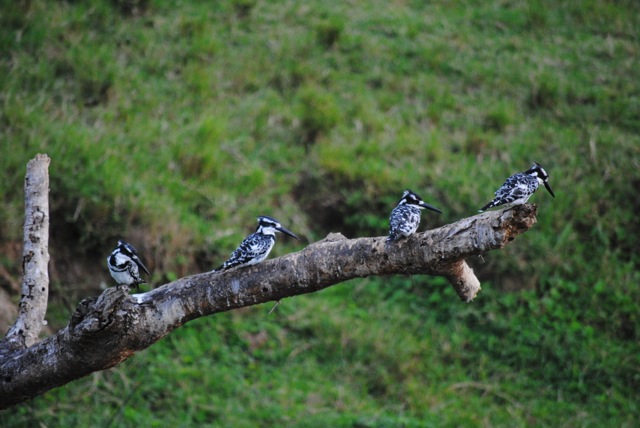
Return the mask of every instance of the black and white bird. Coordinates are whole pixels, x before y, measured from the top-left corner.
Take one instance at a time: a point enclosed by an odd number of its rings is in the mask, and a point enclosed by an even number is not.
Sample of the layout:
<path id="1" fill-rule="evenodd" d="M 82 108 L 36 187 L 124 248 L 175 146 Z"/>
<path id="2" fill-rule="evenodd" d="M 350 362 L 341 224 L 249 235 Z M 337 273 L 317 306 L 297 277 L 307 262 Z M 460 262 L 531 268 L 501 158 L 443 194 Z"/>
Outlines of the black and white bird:
<path id="1" fill-rule="evenodd" d="M 542 166 L 535 161 L 532 166 L 526 171 L 512 175 L 503 184 L 495 193 L 494 199 L 479 210 L 481 212 L 494 207 L 502 205 L 514 206 L 526 203 L 531 196 L 538 188 L 542 183 L 554 199 L 555 196 L 548 182 L 549 176 Z"/>
<path id="2" fill-rule="evenodd" d="M 117 246 L 107 259 L 108 267 L 111 275 L 119 285 L 132 286 L 138 287 L 141 284 L 147 282 L 140 276 L 140 270 L 144 271 L 147 275 L 151 276 L 149 272 L 138 256 L 136 249 L 130 244 L 119 239 Z"/>
<path id="3" fill-rule="evenodd" d="M 243 240 L 239 247 L 233 252 L 228 260 L 222 265 L 214 270 L 214 272 L 228 269 L 237 266 L 244 266 L 253 265 L 261 262 L 267 258 L 275 243 L 275 236 L 276 232 L 282 232 L 296 239 L 300 239 L 295 234 L 285 228 L 274 218 L 267 216 L 258 216 L 258 225 L 256 231 Z"/>
<path id="4" fill-rule="evenodd" d="M 406 237 L 414 233 L 417 229 L 420 223 L 421 214 L 421 210 L 425 208 L 442 214 L 440 210 L 424 202 L 421 197 L 411 190 L 405 190 L 402 197 L 396 207 L 392 210 L 389 221 L 390 225 L 390 232 L 386 242 L 391 242 L 395 241 L 401 237 Z"/>

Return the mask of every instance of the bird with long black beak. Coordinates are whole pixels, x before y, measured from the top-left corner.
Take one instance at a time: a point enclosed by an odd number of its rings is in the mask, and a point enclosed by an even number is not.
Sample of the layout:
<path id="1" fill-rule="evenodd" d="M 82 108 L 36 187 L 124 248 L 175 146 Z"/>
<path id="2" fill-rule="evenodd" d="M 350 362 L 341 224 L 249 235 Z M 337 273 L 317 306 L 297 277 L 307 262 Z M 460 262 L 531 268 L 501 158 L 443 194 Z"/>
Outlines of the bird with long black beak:
<path id="1" fill-rule="evenodd" d="M 479 210 L 481 212 L 494 207 L 504 205 L 512 206 L 525 204 L 538 188 L 540 184 L 544 185 L 548 192 L 555 198 L 555 195 L 549 184 L 549 176 L 543 167 L 535 161 L 532 166 L 526 171 L 512 175 L 503 184 L 494 194 L 494 199 Z"/>
<path id="2" fill-rule="evenodd" d="M 406 237 L 416 232 L 420 223 L 421 215 L 421 210 L 426 209 L 439 213 L 443 213 L 440 210 L 426 203 L 421 197 L 411 190 L 405 190 L 402 197 L 395 208 L 392 210 L 389 221 L 390 228 L 389 235 L 386 242 L 393 242 L 402 237 Z"/>
<path id="3" fill-rule="evenodd" d="M 237 266 L 244 266 L 253 265 L 261 262 L 267 258 L 275 243 L 275 238 L 276 232 L 282 232 L 296 239 L 300 239 L 295 234 L 282 226 L 275 218 L 267 216 L 260 216 L 258 219 L 258 226 L 256 231 L 243 240 L 239 247 L 233 252 L 228 260 L 213 271 L 222 271 Z"/>
<path id="4" fill-rule="evenodd" d="M 130 244 L 120 239 L 116 247 L 107 259 L 108 267 L 111 275 L 119 285 L 132 286 L 138 287 L 141 284 L 147 282 L 140 276 L 140 270 L 144 271 L 147 275 L 151 275 L 140 259 L 135 248 Z"/>

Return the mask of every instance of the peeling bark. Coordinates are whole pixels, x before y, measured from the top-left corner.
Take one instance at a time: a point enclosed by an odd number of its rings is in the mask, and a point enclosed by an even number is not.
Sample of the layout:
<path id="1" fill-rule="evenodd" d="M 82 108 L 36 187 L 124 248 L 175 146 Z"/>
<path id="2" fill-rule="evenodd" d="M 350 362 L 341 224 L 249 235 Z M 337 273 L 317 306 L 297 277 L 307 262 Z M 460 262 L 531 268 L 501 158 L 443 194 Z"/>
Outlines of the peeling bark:
<path id="1" fill-rule="evenodd" d="M 410 274 L 440 275 L 447 278 L 463 301 L 470 302 L 480 290 L 480 283 L 464 258 L 504 247 L 536 223 L 536 206 L 522 205 L 512 209 L 486 212 L 427 232 L 415 234 L 400 242 L 386 244 L 386 237 L 348 239 L 339 234 L 332 234 L 298 252 L 251 266 L 188 276 L 145 293 L 130 295 L 127 287 L 112 287 L 99 296 L 82 300 L 72 315 L 68 325 L 51 337 L 30 346 L 14 348 L 0 342 L 0 409 L 9 407 L 96 371 L 115 366 L 191 320 L 220 312 L 317 291 L 353 278 L 375 275 Z"/>

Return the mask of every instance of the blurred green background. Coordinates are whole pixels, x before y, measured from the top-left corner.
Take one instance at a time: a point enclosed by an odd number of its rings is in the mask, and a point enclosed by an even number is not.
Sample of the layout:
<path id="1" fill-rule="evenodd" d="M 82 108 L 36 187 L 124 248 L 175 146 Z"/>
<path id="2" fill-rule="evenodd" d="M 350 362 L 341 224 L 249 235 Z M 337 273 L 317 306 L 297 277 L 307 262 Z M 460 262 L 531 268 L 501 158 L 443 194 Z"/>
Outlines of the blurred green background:
<path id="1" fill-rule="evenodd" d="M 269 315 L 272 303 L 195 320 L 114 369 L 96 373 L 1 413 L 2 427 L 114 426 L 311 427 L 540 426 L 587 427 L 634 426 L 640 417 L 640 282 L 638 248 L 640 224 L 640 3 L 634 0 L 289 1 L 238 0 L 213 2 L 142 0 L 78 1 L 2 0 L 0 8 L 0 285 L 17 303 L 23 216 L 23 184 L 26 162 L 41 151 L 51 156 L 51 303 L 47 317 L 53 331 L 65 324 L 78 301 L 112 285 L 104 260 L 121 237 L 134 244 L 153 273 L 152 287 L 218 266 L 254 227 L 257 214 L 273 215 L 304 240 L 279 239 L 271 257 L 298 250 L 334 230 L 349 237 L 386 235 L 388 214 L 406 188 L 412 188 L 445 214 L 423 213 L 422 231 L 474 215 L 506 177 L 539 161 L 549 172 L 556 199 L 541 190 L 530 200 L 539 206 L 538 224 L 505 249 L 470 260 L 484 288 L 474 302 L 463 305 L 442 278 L 400 276 L 354 280 L 315 294 L 286 299 Z"/>

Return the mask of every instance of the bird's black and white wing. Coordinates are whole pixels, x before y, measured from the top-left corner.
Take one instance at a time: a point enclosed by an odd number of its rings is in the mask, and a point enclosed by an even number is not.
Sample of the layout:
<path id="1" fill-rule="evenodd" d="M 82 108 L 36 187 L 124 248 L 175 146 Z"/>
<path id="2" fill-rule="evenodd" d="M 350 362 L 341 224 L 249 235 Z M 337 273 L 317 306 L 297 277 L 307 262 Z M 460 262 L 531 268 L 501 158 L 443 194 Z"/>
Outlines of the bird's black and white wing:
<path id="1" fill-rule="evenodd" d="M 510 176 L 500 188 L 494 192 L 495 196 L 493 200 L 479 210 L 484 211 L 490 208 L 502 205 L 513 205 L 525 203 L 538 188 L 538 181 L 536 178 L 524 173 L 520 173 Z"/>
<path id="2" fill-rule="evenodd" d="M 256 264 L 264 260 L 270 252 L 275 242 L 275 237 L 272 235 L 267 235 L 259 233 L 255 233 L 244 239 L 239 247 L 232 253 L 230 257 L 223 265 L 216 269 L 216 271 L 229 269 L 236 266 Z"/>
<path id="3" fill-rule="evenodd" d="M 387 239 L 389 242 L 397 240 L 400 236 L 408 236 L 415 233 L 420 223 L 420 219 L 421 213 L 419 209 L 408 205 L 399 205 L 393 209 L 389 219 L 390 229 L 390 233 Z"/>

